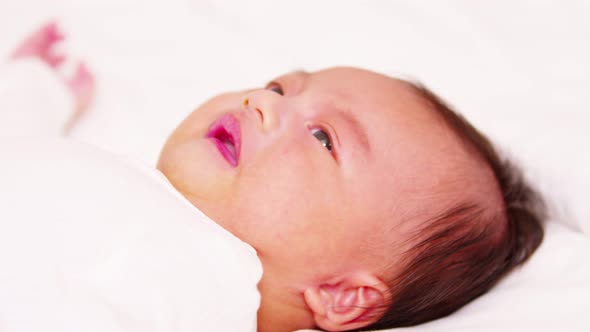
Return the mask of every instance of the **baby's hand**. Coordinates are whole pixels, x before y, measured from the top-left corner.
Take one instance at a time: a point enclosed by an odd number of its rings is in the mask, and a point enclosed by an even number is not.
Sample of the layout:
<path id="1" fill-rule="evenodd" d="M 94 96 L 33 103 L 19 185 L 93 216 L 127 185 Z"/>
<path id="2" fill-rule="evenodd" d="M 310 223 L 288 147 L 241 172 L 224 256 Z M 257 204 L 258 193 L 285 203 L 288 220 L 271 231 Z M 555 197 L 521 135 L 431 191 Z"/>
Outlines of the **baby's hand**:
<path id="1" fill-rule="evenodd" d="M 55 69 L 63 63 L 66 57 L 62 54 L 59 54 L 56 48 L 57 44 L 64 39 L 64 35 L 60 32 L 56 22 L 49 22 L 38 30 L 32 34 L 21 43 L 12 54 L 12 59 L 19 59 L 31 57 L 36 57 L 45 63 L 50 67 Z"/>
<path id="2" fill-rule="evenodd" d="M 90 107 L 93 100 L 96 88 L 95 80 L 94 76 L 83 61 L 78 61 L 74 62 L 71 58 L 58 50 L 58 45 L 66 38 L 55 21 L 51 21 L 43 26 L 28 37 L 16 48 L 11 57 L 13 60 L 17 60 L 29 58 L 37 58 L 51 68 L 61 80 L 69 91 L 74 101 L 74 112 L 64 127 L 64 132 L 66 135 L 83 113 Z M 67 60 L 75 64 L 75 69 L 73 73 L 69 74 L 61 67 Z"/>
<path id="3" fill-rule="evenodd" d="M 89 108 L 93 100 L 96 87 L 94 75 L 89 70 L 84 62 L 79 62 L 74 73 L 71 78 L 67 79 L 65 82 L 76 102 L 74 113 L 64 128 L 64 133 L 68 133 L 72 126 L 75 124 L 82 113 Z"/>

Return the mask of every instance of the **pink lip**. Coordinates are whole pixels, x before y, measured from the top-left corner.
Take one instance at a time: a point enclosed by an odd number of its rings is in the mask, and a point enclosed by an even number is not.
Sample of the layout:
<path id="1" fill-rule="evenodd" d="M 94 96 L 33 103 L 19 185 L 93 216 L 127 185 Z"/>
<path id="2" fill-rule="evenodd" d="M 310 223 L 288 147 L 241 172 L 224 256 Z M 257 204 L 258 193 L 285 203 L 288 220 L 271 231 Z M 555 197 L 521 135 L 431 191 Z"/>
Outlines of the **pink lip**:
<path id="1" fill-rule="evenodd" d="M 241 131 L 240 124 L 236 117 L 231 114 L 225 114 L 211 124 L 205 138 L 212 140 L 212 141 L 225 159 L 232 167 L 236 167 L 239 161 L 241 144 Z"/>

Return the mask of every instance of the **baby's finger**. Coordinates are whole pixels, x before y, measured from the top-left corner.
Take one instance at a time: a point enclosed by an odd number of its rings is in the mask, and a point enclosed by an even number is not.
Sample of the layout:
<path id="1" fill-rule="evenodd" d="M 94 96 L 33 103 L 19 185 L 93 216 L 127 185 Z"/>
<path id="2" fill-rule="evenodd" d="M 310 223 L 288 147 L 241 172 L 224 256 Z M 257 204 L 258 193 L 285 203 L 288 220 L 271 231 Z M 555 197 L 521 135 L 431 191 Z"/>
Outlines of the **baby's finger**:
<path id="1" fill-rule="evenodd" d="M 48 53 L 41 56 L 41 57 L 46 64 L 52 68 L 57 68 L 62 65 L 65 61 L 67 57 L 66 56 L 62 54 L 58 54 L 54 52 L 48 52 Z"/>
<path id="2" fill-rule="evenodd" d="M 67 83 L 73 95 L 76 100 L 78 105 L 83 108 L 88 107 L 91 102 L 93 98 L 96 86 L 95 81 L 94 75 L 90 71 L 84 62 L 80 62 L 77 67 L 72 77 Z"/>
<path id="3" fill-rule="evenodd" d="M 29 57 L 37 57 L 45 62 L 50 66 L 54 68 L 60 65 L 64 61 L 63 57 L 55 54 L 56 47 L 58 43 L 65 39 L 64 35 L 60 30 L 56 22 L 52 21 L 44 25 L 25 39 L 14 51 L 11 57 L 13 59 L 17 59 Z"/>
<path id="4" fill-rule="evenodd" d="M 77 122 L 82 115 L 86 112 L 93 102 L 96 88 L 96 84 L 94 76 L 84 62 L 80 62 L 77 67 L 73 75 L 66 83 L 69 87 L 76 104 L 74 112 L 64 127 L 63 133 L 67 135 Z"/>
<path id="5" fill-rule="evenodd" d="M 66 37 L 65 36 L 62 32 L 56 21 L 52 21 L 47 24 L 41 28 L 41 30 L 50 40 L 54 41 L 58 41 L 62 40 Z"/>

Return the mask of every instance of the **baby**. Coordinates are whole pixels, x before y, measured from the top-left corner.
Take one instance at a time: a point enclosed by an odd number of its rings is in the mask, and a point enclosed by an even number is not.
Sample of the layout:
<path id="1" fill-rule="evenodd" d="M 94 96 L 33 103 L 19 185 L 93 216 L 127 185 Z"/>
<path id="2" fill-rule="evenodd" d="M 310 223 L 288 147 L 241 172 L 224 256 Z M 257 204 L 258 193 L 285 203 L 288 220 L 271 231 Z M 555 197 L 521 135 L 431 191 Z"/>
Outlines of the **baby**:
<path id="1" fill-rule="evenodd" d="M 279 77 L 262 88 L 223 94 L 206 102 L 184 120 L 171 136 L 162 150 L 158 167 L 178 191 L 219 224 L 256 249 L 265 273 L 259 285 L 262 299 L 258 315 L 258 331 L 289 331 L 306 328 L 318 328 L 330 331 L 387 328 L 414 325 L 448 315 L 488 290 L 509 270 L 525 261 L 539 245 L 543 237 L 541 199 L 532 191 L 513 167 L 501 160 L 488 140 L 432 93 L 422 86 L 361 69 L 334 68 L 315 72 L 294 72 Z"/>
<path id="2" fill-rule="evenodd" d="M 258 330 L 276 332 L 312 328 L 334 331 L 380 329 L 418 324 L 450 314 L 487 291 L 506 273 L 526 260 L 539 245 L 543 237 L 541 222 L 543 211 L 541 199 L 523 180 L 518 171 L 502 160 L 487 139 L 437 97 L 421 85 L 354 68 L 332 68 L 316 72 L 295 72 L 281 76 L 262 88 L 223 94 L 206 102 L 194 112 L 172 133 L 161 153 L 158 168 L 182 195 L 220 225 L 255 248 L 265 271 L 259 285 L 261 303 L 258 313 Z M 40 30 L 41 39 L 30 39 L 13 57 L 37 56 L 54 68 L 64 61 L 49 51 L 57 36 L 54 25 Z M 67 84 L 77 102 L 77 114 L 87 107 L 95 89 L 92 75 L 82 66 Z"/>

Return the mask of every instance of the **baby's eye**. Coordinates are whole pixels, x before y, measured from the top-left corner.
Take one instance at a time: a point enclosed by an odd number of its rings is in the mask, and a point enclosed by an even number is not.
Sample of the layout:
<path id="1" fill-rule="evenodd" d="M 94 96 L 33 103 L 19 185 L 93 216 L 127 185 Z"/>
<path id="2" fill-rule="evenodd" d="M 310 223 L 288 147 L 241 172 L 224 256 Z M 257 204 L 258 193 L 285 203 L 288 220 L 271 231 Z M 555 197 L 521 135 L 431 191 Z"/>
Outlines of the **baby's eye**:
<path id="1" fill-rule="evenodd" d="M 284 93 L 282 87 L 279 83 L 273 82 L 271 82 L 266 85 L 265 89 L 272 91 L 282 96 L 284 95 Z"/>
<path id="2" fill-rule="evenodd" d="M 312 128 L 311 131 L 312 135 L 317 138 L 320 142 L 327 150 L 332 151 L 332 143 L 329 135 L 323 130 L 319 128 Z"/>

